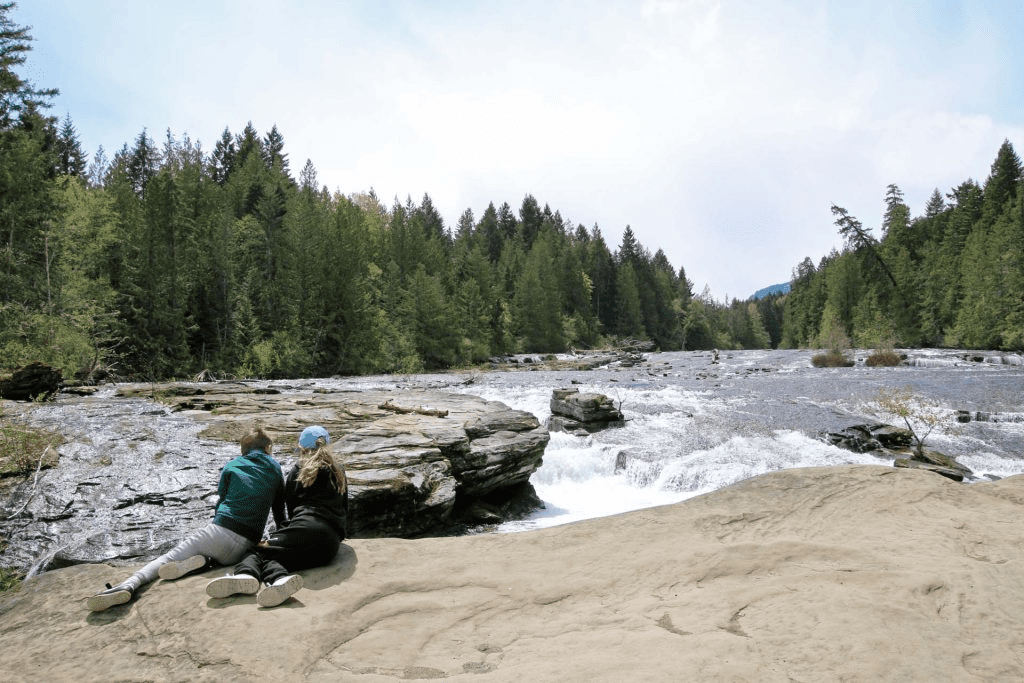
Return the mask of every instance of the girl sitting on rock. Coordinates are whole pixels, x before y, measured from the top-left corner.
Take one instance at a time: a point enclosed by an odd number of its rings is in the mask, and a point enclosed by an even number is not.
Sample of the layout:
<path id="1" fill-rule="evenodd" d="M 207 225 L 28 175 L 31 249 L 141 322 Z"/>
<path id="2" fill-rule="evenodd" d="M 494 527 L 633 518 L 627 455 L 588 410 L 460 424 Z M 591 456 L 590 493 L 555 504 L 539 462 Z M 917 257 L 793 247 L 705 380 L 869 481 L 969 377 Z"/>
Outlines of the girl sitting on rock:
<path id="1" fill-rule="evenodd" d="M 285 485 L 285 501 L 287 520 L 234 567 L 233 573 L 213 580 L 207 585 L 206 592 L 213 598 L 223 598 L 237 594 L 256 594 L 262 582 L 265 586 L 257 596 L 257 604 L 265 608 L 281 604 L 302 587 L 302 577 L 295 573 L 300 570 L 329 564 L 337 554 L 341 541 L 345 538 L 348 506 L 346 473 L 331 455 L 329 433 L 321 426 L 312 426 L 303 430 L 299 438 L 299 460 L 289 472 Z"/>
<path id="2" fill-rule="evenodd" d="M 210 523 L 193 533 L 167 553 L 150 562 L 126 580 L 99 593 L 88 600 L 89 610 L 100 611 L 131 600 L 135 591 L 159 577 L 165 580 L 176 579 L 205 566 L 210 558 L 224 565 L 235 563 L 260 541 L 272 508 L 276 523 L 283 519 L 284 498 L 282 468 L 270 454 L 273 448 L 273 440 L 259 427 L 241 438 L 241 455 L 228 462 L 221 471 L 214 517 Z"/>

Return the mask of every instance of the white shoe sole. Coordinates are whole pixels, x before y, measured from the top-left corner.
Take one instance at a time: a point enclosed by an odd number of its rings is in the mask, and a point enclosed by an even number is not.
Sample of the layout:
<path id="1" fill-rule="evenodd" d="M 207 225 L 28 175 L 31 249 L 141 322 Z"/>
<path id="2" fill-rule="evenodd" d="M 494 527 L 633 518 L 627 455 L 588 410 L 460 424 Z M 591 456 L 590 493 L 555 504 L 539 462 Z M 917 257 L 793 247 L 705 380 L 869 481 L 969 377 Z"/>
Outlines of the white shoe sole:
<path id="1" fill-rule="evenodd" d="M 206 587 L 206 592 L 210 597 L 217 598 L 224 598 L 238 594 L 246 594 L 250 595 L 258 593 L 260 582 L 254 577 L 247 575 L 228 575 L 212 580 Z"/>
<path id="2" fill-rule="evenodd" d="M 276 606 L 282 603 L 303 587 L 303 582 L 301 576 L 296 573 L 287 577 L 287 580 L 279 584 L 267 586 L 257 595 L 257 602 L 260 607 L 271 607 Z"/>
<path id="3" fill-rule="evenodd" d="M 206 558 L 201 555 L 196 555 L 180 561 L 170 561 L 160 566 L 158 570 L 159 577 L 164 580 L 175 580 L 206 565 Z"/>
<path id="4" fill-rule="evenodd" d="M 87 604 L 90 611 L 102 611 L 117 605 L 127 603 L 132 598 L 132 592 L 126 589 L 108 592 L 98 594 L 89 598 Z"/>

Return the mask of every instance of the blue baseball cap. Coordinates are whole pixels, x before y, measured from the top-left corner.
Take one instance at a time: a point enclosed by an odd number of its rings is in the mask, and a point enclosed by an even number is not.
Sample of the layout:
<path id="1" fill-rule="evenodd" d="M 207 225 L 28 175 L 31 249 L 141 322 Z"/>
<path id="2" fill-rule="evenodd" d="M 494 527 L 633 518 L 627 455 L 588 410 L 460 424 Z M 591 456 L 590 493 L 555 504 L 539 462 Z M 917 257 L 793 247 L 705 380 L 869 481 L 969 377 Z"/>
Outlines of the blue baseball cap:
<path id="1" fill-rule="evenodd" d="M 305 428 L 301 433 L 299 437 L 299 445 L 303 448 L 309 449 L 315 447 L 317 441 L 320 437 L 324 438 L 326 443 L 330 445 L 330 437 L 326 429 L 321 426 L 317 425 Z"/>

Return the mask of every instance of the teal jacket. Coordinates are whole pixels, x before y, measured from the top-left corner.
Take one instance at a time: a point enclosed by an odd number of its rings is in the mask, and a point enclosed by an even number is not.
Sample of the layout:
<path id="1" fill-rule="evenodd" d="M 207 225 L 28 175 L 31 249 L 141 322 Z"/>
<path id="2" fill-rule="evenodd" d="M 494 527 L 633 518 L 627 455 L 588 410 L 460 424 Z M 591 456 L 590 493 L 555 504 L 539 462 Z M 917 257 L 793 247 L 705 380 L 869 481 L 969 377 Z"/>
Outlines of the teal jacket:
<path id="1" fill-rule="evenodd" d="M 257 543 L 261 540 L 267 521 L 268 513 L 273 510 L 275 522 L 282 524 L 284 507 L 284 481 L 280 464 L 268 454 L 258 450 L 253 450 L 246 454 L 235 458 L 222 467 L 218 489 L 218 496 L 213 523 L 233 531 Z"/>

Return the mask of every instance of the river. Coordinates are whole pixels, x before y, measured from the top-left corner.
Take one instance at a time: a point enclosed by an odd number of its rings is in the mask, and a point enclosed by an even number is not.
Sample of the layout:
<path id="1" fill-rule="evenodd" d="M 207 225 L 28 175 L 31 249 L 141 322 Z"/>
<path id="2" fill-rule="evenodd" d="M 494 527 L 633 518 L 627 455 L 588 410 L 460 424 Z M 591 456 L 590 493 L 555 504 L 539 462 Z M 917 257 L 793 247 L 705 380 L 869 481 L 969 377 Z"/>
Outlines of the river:
<path id="1" fill-rule="evenodd" d="M 571 522 L 684 500 L 763 473 L 788 468 L 850 464 L 887 464 L 892 460 L 843 450 L 822 441 L 822 434 L 869 421 L 901 425 L 896 416 L 884 414 L 876 400 L 880 389 L 909 387 L 918 406 L 935 405 L 942 418 L 940 427 L 929 435 L 926 446 L 955 457 L 974 472 L 976 481 L 1024 473 L 1024 359 L 1020 355 L 940 350 L 907 350 L 907 364 L 893 368 L 866 368 L 863 352 L 858 352 L 855 367 L 820 369 L 811 366 L 812 351 L 775 351 L 645 353 L 644 362 L 632 367 L 609 366 L 585 371 L 544 371 L 521 355 L 518 369 L 253 383 L 304 393 L 314 389 L 433 388 L 472 394 L 533 413 L 542 421 L 549 418 L 552 389 L 567 387 L 608 395 L 625 415 L 626 425 L 583 437 L 553 432 L 542 466 L 530 479 L 546 506 L 527 520 L 503 524 L 498 530 L 509 532 Z M 61 395 L 51 403 L 31 405 L 5 403 L 7 412 L 20 414 L 31 423 L 63 432 L 69 440 L 61 449 L 61 468 L 81 468 L 83 481 L 104 458 L 134 459 L 141 463 L 214 453 L 216 462 L 231 458 L 237 446 L 200 438 L 200 427 L 186 416 L 147 400 L 114 398 L 115 386 L 105 386 L 90 398 Z M 957 411 L 969 411 L 971 421 L 957 422 Z"/>
<path id="2" fill-rule="evenodd" d="M 903 425 L 896 416 L 882 412 L 877 400 L 880 389 L 909 388 L 918 406 L 935 406 L 943 419 L 926 440 L 926 446 L 956 458 L 982 480 L 1024 473 L 1024 358 L 1015 354 L 937 350 L 907 350 L 907 364 L 892 368 L 873 368 L 863 365 L 867 352 L 857 352 L 855 367 L 814 369 L 809 350 L 774 351 L 684 352 L 646 354 L 642 366 L 622 368 L 613 366 L 584 372 L 570 371 L 521 370 L 441 375 L 388 376 L 318 381 L 353 388 L 444 387 L 498 401 L 547 419 L 552 390 L 564 386 L 608 395 L 626 416 L 626 426 L 583 437 L 553 432 L 542 467 L 530 478 L 546 507 L 527 521 L 504 524 L 500 530 L 513 531 L 548 526 L 684 500 L 766 472 L 789 468 L 850 464 L 887 464 L 893 460 L 848 451 L 826 444 L 821 435 L 867 421 Z M 984 414 L 985 421 L 957 422 L 956 411 Z"/>

